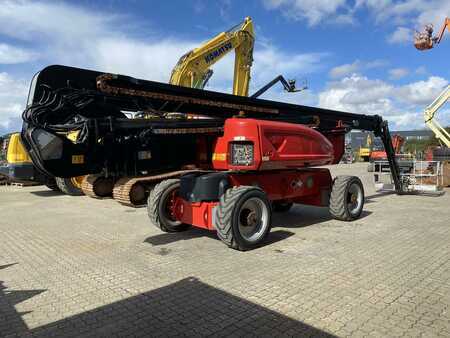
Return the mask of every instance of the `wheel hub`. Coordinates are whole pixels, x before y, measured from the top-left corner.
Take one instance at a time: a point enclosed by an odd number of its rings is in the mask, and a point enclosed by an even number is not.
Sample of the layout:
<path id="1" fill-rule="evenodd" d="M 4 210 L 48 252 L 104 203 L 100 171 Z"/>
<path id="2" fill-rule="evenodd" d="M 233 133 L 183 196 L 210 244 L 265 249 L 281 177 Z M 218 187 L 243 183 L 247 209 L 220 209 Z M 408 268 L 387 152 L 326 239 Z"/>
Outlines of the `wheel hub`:
<path id="1" fill-rule="evenodd" d="M 348 190 L 347 201 L 349 212 L 353 214 L 357 214 L 363 202 L 363 197 L 361 189 L 358 185 L 354 184 L 351 184 Z"/>
<path id="2" fill-rule="evenodd" d="M 251 198 L 244 203 L 241 208 L 239 214 L 239 227 L 241 235 L 248 241 L 252 241 L 256 240 L 260 237 L 264 230 L 265 226 L 268 222 L 268 211 L 266 207 L 263 202 L 255 198 Z"/>
<path id="3" fill-rule="evenodd" d="M 257 216 L 255 212 L 250 212 L 248 216 L 247 215 L 246 225 L 249 226 L 253 227 L 257 225 L 258 221 Z"/>

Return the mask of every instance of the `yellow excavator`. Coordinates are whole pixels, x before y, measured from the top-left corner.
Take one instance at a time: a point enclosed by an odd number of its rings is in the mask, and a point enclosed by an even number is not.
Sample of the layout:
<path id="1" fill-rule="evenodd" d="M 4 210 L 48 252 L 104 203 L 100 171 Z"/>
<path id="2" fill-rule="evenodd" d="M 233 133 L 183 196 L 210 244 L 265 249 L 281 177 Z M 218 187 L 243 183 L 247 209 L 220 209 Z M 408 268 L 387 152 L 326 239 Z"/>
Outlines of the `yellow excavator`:
<path id="1" fill-rule="evenodd" d="M 46 185 L 50 189 L 56 191 L 60 191 L 66 194 L 74 196 L 83 195 L 81 188 L 81 183 L 84 177 L 83 176 L 68 178 L 63 178 L 49 177 L 39 172 L 34 166 L 21 141 L 20 133 L 12 133 L 9 138 L 6 154 L 7 165 L 0 167 L 0 173 L 8 177 L 12 181 L 22 182 L 33 181 L 40 182 Z M 76 137 L 76 133 L 72 133 L 67 136 L 73 141 Z"/>

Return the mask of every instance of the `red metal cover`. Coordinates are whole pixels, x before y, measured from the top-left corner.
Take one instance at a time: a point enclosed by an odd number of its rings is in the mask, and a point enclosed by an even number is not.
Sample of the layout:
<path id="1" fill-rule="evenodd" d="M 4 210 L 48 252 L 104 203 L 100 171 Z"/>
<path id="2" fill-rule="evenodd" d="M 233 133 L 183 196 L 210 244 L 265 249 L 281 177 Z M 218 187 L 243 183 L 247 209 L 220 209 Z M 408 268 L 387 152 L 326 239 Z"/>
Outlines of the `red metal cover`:
<path id="1" fill-rule="evenodd" d="M 239 118 L 231 118 L 226 120 L 224 127 L 224 135 L 218 138 L 215 145 L 213 157 L 213 165 L 214 169 L 230 170 L 265 170 L 297 168 L 330 164 L 332 163 L 335 155 L 332 143 L 322 134 L 315 130 L 304 125 L 263 120 Z M 253 154 L 253 163 L 246 165 L 233 165 L 231 162 L 231 144 L 235 142 L 239 143 L 252 143 L 254 147 Z"/>

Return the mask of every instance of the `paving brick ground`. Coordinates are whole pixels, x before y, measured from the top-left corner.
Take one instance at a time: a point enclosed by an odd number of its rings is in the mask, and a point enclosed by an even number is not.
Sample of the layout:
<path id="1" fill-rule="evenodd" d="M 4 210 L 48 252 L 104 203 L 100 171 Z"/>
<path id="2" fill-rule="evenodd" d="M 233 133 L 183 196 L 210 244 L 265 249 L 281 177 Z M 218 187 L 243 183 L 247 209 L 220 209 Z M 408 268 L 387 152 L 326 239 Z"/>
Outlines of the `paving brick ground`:
<path id="1" fill-rule="evenodd" d="M 276 216 L 269 240 L 263 247 L 244 253 L 228 249 L 212 234 L 195 229 L 179 234 L 164 234 L 149 224 L 145 210 L 124 207 L 111 200 L 94 200 L 87 197 L 68 197 L 51 192 L 42 187 L 21 188 L 0 187 L 0 336 L 217 336 L 388 336 L 425 337 L 450 336 L 450 190 L 441 198 L 375 194 L 364 164 L 336 166 L 333 173 L 360 174 L 364 179 L 367 201 L 364 217 L 358 221 L 347 223 L 331 220 L 326 209 L 297 206 L 288 214 Z"/>

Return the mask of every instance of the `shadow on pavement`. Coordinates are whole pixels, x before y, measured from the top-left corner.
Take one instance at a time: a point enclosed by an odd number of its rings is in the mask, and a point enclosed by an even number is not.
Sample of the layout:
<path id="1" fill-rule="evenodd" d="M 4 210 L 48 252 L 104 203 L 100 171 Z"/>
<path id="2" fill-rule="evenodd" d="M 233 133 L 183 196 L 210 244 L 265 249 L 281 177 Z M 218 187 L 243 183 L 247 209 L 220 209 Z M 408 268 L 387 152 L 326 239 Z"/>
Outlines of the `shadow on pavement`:
<path id="1" fill-rule="evenodd" d="M 311 336 L 334 337 L 328 333 L 296 320 L 208 285 L 193 277 L 188 277 L 172 284 L 125 299 L 96 308 L 37 328 L 29 329 L 26 324 L 21 318 L 23 314 L 15 311 L 14 305 L 32 297 L 45 290 L 21 291 L 7 291 L 4 287 L 0 288 L 0 312 L 8 315 L 0 317 L 0 327 L 6 327 L 8 331 L 1 334 L 7 334 L 42 336 L 72 336 L 109 337 L 113 335 L 120 336 L 173 336 L 177 335 L 190 336 L 204 336 L 208 335 L 232 336 Z M 1 322 L 10 318 L 6 324 Z"/>
<path id="2" fill-rule="evenodd" d="M 205 230 L 200 228 L 193 227 L 186 231 L 174 233 L 165 233 L 163 232 L 157 235 L 151 236 L 145 239 L 144 242 L 150 244 L 154 246 L 166 245 L 172 243 L 184 240 L 190 240 L 196 238 L 203 237 L 207 237 L 217 239 L 216 234 L 212 231 Z"/>
<path id="3" fill-rule="evenodd" d="M 289 228 L 300 228 L 304 227 L 317 225 L 334 219 L 329 212 L 327 207 L 317 207 L 300 205 L 292 208 L 290 212 L 282 213 L 274 213 L 272 220 L 272 227 Z M 362 219 L 372 214 L 372 211 L 363 210 L 359 219 Z"/>
<path id="4" fill-rule="evenodd" d="M 154 246 L 162 246 L 176 242 L 184 240 L 190 240 L 196 238 L 203 237 L 207 237 L 215 240 L 220 241 L 214 231 L 210 231 L 203 229 L 193 227 L 187 231 L 175 233 L 162 233 L 154 236 L 150 236 L 143 241 Z M 271 231 L 268 237 L 257 247 L 261 247 L 272 244 L 285 239 L 295 234 L 289 231 L 279 230 L 276 231 Z"/>
<path id="5" fill-rule="evenodd" d="M 396 194 L 394 193 L 396 192 L 386 191 L 384 192 L 379 192 L 365 197 L 365 202 L 366 204 L 370 203 L 374 203 L 378 199 L 387 196 Z"/>
<path id="6" fill-rule="evenodd" d="M 272 222 L 272 227 L 291 228 L 299 228 L 313 225 L 321 223 L 326 222 L 332 219 L 327 207 L 314 207 L 302 205 L 295 205 L 289 212 L 277 213 L 273 213 Z"/>
<path id="7" fill-rule="evenodd" d="M 0 280 L 0 337 L 22 333 L 29 332 L 28 328 L 25 322 L 23 321 L 22 316 L 30 312 L 19 312 L 15 310 L 15 305 L 46 291 L 47 290 L 8 290 L 6 286 L 4 286 L 4 281 Z M 0 266 L 0 270 L 5 269 L 17 264 L 17 263 L 8 264 Z"/>
<path id="8" fill-rule="evenodd" d="M 42 197 L 47 197 L 60 196 L 64 195 L 62 192 L 50 190 L 44 190 L 40 191 L 31 191 L 30 193 L 37 196 Z"/>

